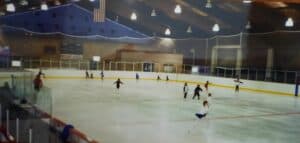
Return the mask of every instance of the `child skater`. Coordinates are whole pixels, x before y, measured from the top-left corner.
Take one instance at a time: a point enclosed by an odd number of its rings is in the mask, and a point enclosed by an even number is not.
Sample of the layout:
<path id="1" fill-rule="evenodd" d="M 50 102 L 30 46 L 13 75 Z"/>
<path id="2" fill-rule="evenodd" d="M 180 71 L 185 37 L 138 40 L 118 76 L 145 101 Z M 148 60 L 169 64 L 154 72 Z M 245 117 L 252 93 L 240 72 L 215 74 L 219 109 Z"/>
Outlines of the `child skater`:
<path id="1" fill-rule="evenodd" d="M 43 78 L 46 78 L 45 73 L 43 73 L 41 68 L 40 67 L 38 75 L 41 76 L 43 76 Z"/>
<path id="2" fill-rule="evenodd" d="M 209 81 L 206 81 L 205 85 L 204 86 L 207 92 L 208 92 L 208 85 L 210 84 Z"/>
<path id="3" fill-rule="evenodd" d="M 116 90 L 117 88 L 116 92 L 117 90 L 117 95 L 119 95 L 119 91 L 120 87 L 121 84 L 125 84 L 119 79 L 121 78 L 118 78 L 117 81 L 114 82 L 115 85 L 116 83 Z"/>
<path id="4" fill-rule="evenodd" d="M 161 79 L 159 75 L 157 77 L 157 81 L 160 81 Z"/>
<path id="5" fill-rule="evenodd" d="M 197 95 L 199 101 L 200 99 L 200 91 L 203 91 L 199 84 L 198 84 L 194 91 L 194 95 L 192 99 L 194 99 Z"/>
<path id="6" fill-rule="evenodd" d="M 189 88 L 187 83 L 185 82 L 183 89 L 184 94 L 184 98 L 185 100 L 189 91 Z"/>
<path id="7" fill-rule="evenodd" d="M 136 73 L 136 81 L 140 80 L 138 79 L 140 78 L 138 73 Z"/>
<path id="8" fill-rule="evenodd" d="M 202 106 L 199 112 L 198 111 L 195 115 L 200 119 L 204 118 L 208 113 L 209 108 L 208 101 L 204 101 Z"/>
<path id="9" fill-rule="evenodd" d="M 207 101 L 209 106 L 211 106 L 212 102 L 211 104 L 212 100 L 211 102 L 212 94 L 210 93 L 208 93 L 204 100 L 205 101 Z"/>
<path id="10" fill-rule="evenodd" d="M 104 73 L 105 72 L 101 71 L 100 75 L 101 77 L 102 82 L 104 79 Z"/>
<path id="11" fill-rule="evenodd" d="M 87 80 L 89 77 L 90 77 L 88 71 L 86 69 L 85 76 Z"/>
<path id="12" fill-rule="evenodd" d="M 166 81 L 169 81 L 169 78 L 167 74 L 166 79 Z"/>
<path id="13" fill-rule="evenodd" d="M 235 87 L 235 93 L 239 93 L 239 88 L 240 84 L 244 83 L 242 82 L 241 82 L 239 77 L 238 76 L 236 80 L 234 80 L 236 86 Z"/>

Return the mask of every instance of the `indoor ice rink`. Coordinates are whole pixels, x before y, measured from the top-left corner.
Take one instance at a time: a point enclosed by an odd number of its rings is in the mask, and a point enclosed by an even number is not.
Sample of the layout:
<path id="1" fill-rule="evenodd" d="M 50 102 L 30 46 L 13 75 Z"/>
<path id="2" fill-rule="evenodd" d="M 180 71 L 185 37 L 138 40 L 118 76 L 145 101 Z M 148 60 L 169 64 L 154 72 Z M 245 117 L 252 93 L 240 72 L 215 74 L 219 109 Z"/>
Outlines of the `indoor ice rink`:
<path id="1" fill-rule="evenodd" d="M 200 110 L 201 103 L 206 97 L 205 92 L 201 93 L 200 100 L 192 100 L 192 93 L 189 93 L 188 98 L 184 101 L 182 89 L 183 83 L 174 81 L 139 80 L 131 79 L 122 80 L 125 84 L 121 86 L 120 95 L 116 93 L 113 79 L 98 80 L 74 79 L 62 78 L 60 79 L 46 79 L 45 83 L 53 89 L 53 115 L 67 122 L 101 142 L 109 143 L 122 142 L 126 143 L 137 142 L 151 143 L 156 142 L 163 143 L 167 142 L 182 143 L 182 142 L 191 143 L 197 142 L 204 143 L 214 143 L 218 142 L 231 143 L 251 143 L 255 142 L 264 143 L 281 143 L 286 142 L 295 143 L 299 142 L 300 125 L 298 122 L 300 115 L 299 99 L 294 97 L 262 93 L 258 92 L 241 91 L 238 95 L 234 93 L 234 88 L 211 87 L 208 91 L 213 94 L 208 115 L 205 119 L 199 120 L 194 114 Z M 190 84 L 191 88 L 197 86 L 194 84 Z"/>
<path id="2" fill-rule="evenodd" d="M 300 143 L 300 105 L 299 101 L 300 73 L 300 44 L 298 40 L 300 36 L 300 0 L 0 0 L 0 143 L 205 143 Z"/>

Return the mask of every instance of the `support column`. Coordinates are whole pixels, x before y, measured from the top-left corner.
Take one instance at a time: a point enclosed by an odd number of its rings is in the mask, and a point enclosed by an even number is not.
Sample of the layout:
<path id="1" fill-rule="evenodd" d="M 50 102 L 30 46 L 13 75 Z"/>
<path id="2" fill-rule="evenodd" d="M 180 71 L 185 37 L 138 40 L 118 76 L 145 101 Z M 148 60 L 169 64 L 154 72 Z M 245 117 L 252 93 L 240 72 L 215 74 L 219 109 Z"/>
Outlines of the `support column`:
<path id="1" fill-rule="evenodd" d="M 266 64 L 267 62 L 266 69 L 266 79 L 270 79 L 271 77 L 271 71 L 273 68 L 274 53 L 274 52 L 273 48 L 268 48 L 267 55 L 267 60 Z"/>
<path id="2" fill-rule="evenodd" d="M 212 48 L 211 61 L 211 73 L 213 73 L 215 68 L 217 64 L 218 55 L 217 48 L 215 47 Z"/>
<path id="3" fill-rule="evenodd" d="M 236 66 L 236 75 L 241 76 L 241 72 L 242 62 L 242 49 L 240 48 L 238 48 L 237 51 Z"/>
<path id="4" fill-rule="evenodd" d="M 236 72 L 236 76 L 239 76 L 240 78 L 241 74 L 242 60 L 242 50 L 243 38 L 243 34 L 241 31 L 240 36 L 240 44 L 238 49 L 237 47 L 237 52 L 236 56 L 237 54 L 236 63 L 236 69 L 235 67 Z"/>

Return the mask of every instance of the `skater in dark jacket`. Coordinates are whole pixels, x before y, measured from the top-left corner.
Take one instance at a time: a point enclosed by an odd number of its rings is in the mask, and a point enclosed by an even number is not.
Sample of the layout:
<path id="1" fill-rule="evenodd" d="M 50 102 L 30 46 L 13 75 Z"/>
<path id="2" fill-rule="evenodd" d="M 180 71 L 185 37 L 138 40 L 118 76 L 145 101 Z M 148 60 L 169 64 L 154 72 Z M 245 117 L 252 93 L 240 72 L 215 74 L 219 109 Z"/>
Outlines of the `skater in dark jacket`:
<path id="1" fill-rule="evenodd" d="M 200 99 L 200 91 L 203 91 L 199 84 L 198 84 L 194 91 L 194 95 L 192 99 L 194 99 L 197 95 L 199 101 Z"/>
<path id="2" fill-rule="evenodd" d="M 117 81 L 114 82 L 115 85 L 116 83 L 116 88 L 119 89 L 121 84 L 125 84 L 119 79 L 121 78 L 118 78 Z"/>
<path id="3" fill-rule="evenodd" d="M 85 76 L 86 79 L 90 78 L 88 71 L 86 69 Z"/>
<path id="4" fill-rule="evenodd" d="M 104 73 L 105 72 L 101 71 L 100 76 L 101 76 L 101 80 L 104 80 Z"/>

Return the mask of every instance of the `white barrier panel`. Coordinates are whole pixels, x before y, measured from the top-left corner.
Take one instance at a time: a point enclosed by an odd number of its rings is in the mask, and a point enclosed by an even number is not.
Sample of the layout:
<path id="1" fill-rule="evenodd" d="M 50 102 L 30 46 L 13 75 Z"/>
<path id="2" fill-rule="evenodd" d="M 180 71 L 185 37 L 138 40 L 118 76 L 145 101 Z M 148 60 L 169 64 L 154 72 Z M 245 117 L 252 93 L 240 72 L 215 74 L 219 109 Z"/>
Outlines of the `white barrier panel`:
<path id="1" fill-rule="evenodd" d="M 104 71 L 105 78 L 127 78 L 134 79 L 137 72 L 138 73 L 141 79 L 151 79 L 155 80 L 159 74 L 161 80 L 166 80 L 167 75 L 171 81 L 183 82 L 187 81 L 188 82 L 198 83 L 202 84 L 208 81 L 213 85 L 222 87 L 233 88 L 235 85 L 234 80 L 236 79 L 219 77 L 207 76 L 198 75 L 180 74 L 165 73 L 145 72 L 138 72 L 117 71 Z M 287 95 L 294 95 L 294 84 L 277 83 L 257 81 L 241 80 L 244 83 L 241 85 L 241 89 L 252 91 L 270 93 L 274 94 Z M 85 78 L 85 70 L 56 70 L 50 69 L 52 70 L 43 70 L 47 77 L 52 78 Z M 87 71 L 94 74 L 94 78 L 100 78 L 100 71 Z M 28 69 L 37 73 L 38 73 L 39 69 Z"/>

